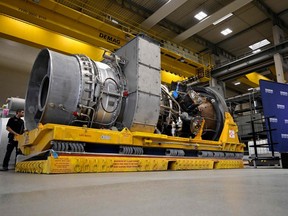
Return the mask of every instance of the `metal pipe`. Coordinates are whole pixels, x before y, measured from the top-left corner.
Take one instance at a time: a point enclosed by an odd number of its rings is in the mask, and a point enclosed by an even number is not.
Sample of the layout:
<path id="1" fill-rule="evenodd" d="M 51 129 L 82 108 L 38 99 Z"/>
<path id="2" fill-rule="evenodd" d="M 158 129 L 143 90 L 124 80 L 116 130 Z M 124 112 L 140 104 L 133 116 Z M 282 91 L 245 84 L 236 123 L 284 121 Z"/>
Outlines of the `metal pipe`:
<path id="1" fill-rule="evenodd" d="M 230 79 L 234 77 L 243 75 L 243 69 L 253 66 L 254 71 L 256 66 L 258 69 L 257 64 L 267 61 L 266 62 L 265 66 L 269 65 L 269 64 L 273 63 L 273 55 L 277 53 L 284 54 L 282 53 L 288 52 L 288 40 L 285 41 L 279 44 L 269 48 L 261 52 L 251 55 L 232 62 L 220 67 L 213 70 L 212 69 L 211 76 L 213 77 L 224 81 L 228 79 L 227 77 L 231 78 Z"/>

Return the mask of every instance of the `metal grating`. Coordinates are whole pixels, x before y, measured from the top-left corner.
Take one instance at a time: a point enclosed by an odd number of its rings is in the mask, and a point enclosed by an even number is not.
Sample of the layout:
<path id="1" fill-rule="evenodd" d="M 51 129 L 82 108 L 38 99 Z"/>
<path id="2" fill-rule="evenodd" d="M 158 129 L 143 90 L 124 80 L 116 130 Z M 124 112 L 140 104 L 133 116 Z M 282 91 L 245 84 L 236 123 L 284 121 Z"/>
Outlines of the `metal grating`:
<path id="1" fill-rule="evenodd" d="M 134 0 L 130 1 L 141 6 L 142 7 L 146 8 L 146 9 L 154 12 L 160 8 L 162 6 L 168 2 L 170 0 L 156 0 L 158 1 L 152 0 Z"/>

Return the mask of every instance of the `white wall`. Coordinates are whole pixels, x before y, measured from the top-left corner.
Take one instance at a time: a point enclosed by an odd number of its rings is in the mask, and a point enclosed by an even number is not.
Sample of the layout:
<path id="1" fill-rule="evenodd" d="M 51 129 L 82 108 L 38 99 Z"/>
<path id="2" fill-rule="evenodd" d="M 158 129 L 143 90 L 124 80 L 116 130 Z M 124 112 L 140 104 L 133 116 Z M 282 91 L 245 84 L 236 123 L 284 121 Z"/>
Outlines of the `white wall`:
<path id="1" fill-rule="evenodd" d="M 39 49 L 22 44 L 12 41 L 0 38 L 0 106 L 2 106 L 5 102 L 8 97 L 15 97 L 20 96 L 18 97 L 24 98 L 26 93 L 27 86 L 33 64 L 37 56 L 41 49 Z"/>

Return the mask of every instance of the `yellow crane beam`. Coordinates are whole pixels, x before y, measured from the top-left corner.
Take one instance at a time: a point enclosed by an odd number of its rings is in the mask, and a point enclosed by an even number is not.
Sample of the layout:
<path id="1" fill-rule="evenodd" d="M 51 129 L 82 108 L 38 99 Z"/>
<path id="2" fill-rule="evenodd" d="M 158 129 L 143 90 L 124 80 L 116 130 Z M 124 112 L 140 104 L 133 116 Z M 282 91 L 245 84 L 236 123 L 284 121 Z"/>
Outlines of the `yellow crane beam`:
<path id="1" fill-rule="evenodd" d="M 95 60 L 101 60 L 104 51 L 101 49 L 91 45 L 83 42 L 45 29 L 10 17 L 0 14 L 0 36 L 5 38 L 39 48 L 48 48 L 64 53 L 71 54 L 75 54 L 79 53 L 84 54 Z"/>
<path id="2" fill-rule="evenodd" d="M 100 36 L 109 34 L 105 30 L 100 31 L 95 28 L 101 27 L 101 22 L 97 20 L 76 12 L 72 14 L 73 11 L 70 9 L 54 2 L 50 1 L 42 1 L 38 4 L 28 1 L 19 0 L 9 1 L 5 0 L 0 2 L 0 12 L 19 19 L 30 23 L 59 33 L 65 35 L 72 37 L 98 47 L 103 47 L 112 51 L 124 45 L 127 41 L 122 40 L 123 36 L 119 37 L 121 32 L 116 28 L 111 27 L 111 32 L 114 32 L 116 37 L 108 41 L 108 37 Z M 95 27 L 91 26 L 91 20 L 93 19 Z M 125 35 L 124 31 L 121 33 Z M 74 18 L 72 19 L 72 15 Z"/>
<path id="3" fill-rule="evenodd" d="M 83 42 L 49 30 L 18 20 L 14 18 L 8 17 L 0 13 L 0 37 L 8 39 L 22 43 L 27 44 L 34 47 L 40 48 L 46 47 L 53 50 L 64 53 L 69 54 L 84 54 L 97 61 L 101 61 L 104 50 L 97 47 Z M 161 73 L 162 83 L 170 83 L 173 81 L 180 81 L 184 79 L 184 78 L 166 71 L 162 70 Z M 13 26 L 13 28 L 10 27 Z"/>
<path id="4" fill-rule="evenodd" d="M 105 22 L 92 17 L 51 0 L 41 1 L 38 4 L 30 0 L 2 0 L 0 3 L 0 13 L 7 15 L 39 27 L 40 25 L 44 29 L 57 33 L 66 37 L 67 38 L 71 38 L 87 44 L 96 48 L 101 48 L 113 51 L 122 46 L 134 37 L 132 34 Z M 205 66 L 199 63 L 186 58 L 184 63 L 176 60 L 181 57 L 174 52 L 161 48 L 161 67 L 165 70 L 178 75 L 177 80 L 181 79 L 181 77 L 187 77 L 197 75 L 197 68 L 204 68 Z M 54 46 L 48 46 L 60 51 L 65 52 L 65 43 L 57 43 L 58 49 Z M 14 33 L 19 30 L 18 37 L 18 42 L 26 35 L 21 35 L 21 33 L 34 34 L 33 32 L 28 33 L 28 30 L 22 33 L 20 29 L 15 28 Z M 34 40 L 28 37 L 27 40 L 22 40 L 22 42 L 30 45 L 35 45 Z M 13 35 L 9 36 L 7 31 L 5 36 L 16 39 Z M 93 58 L 93 55 L 86 54 Z M 74 53 L 78 53 L 82 50 L 74 52 Z"/>

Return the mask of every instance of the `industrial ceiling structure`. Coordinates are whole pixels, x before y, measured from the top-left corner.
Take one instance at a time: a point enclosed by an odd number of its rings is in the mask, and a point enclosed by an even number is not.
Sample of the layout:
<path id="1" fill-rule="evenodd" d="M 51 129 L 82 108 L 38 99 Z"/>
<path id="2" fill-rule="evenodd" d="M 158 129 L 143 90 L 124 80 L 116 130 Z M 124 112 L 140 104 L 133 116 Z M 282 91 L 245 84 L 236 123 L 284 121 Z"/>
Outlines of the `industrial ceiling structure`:
<path id="1" fill-rule="evenodd" d="M 6 39 L 17 42 L 19 47 L 24 44 L 34 47 L 31 52 L 36 53 L 35 48 L 40 49 L 45 47 L 66 53 L 77 53 L 82 52 L 98 61 L 104 50 L 114 51 L 126 43 L 138 34 L 147 34 L 161 44 L 161 66 L 163 71 L 173 74 L 175 79 L 183 79 L 198 76 L 200 72 L 204 72 L 204 78 L 214 77 L 225 83 L 227 91 L 231 91 L 231 95 L 244 94 L 250 89 L 258 86 L 259 79 L 267 79 L 276 80 L 276 74 L 273 59 L 274 54 L 280 52 L 284 60 L 287 60 L 288 6 L 288 1 L 279 0 L 158 0 L 57 0 L 2 0 L 0 4 L 0 23 L 2 27 L 0 31 L 0 43 L 3 48 Z M 283 32 L 281 43 L 277 48 L 274 43 L 273 28 L 276 24 Z M 73 45 L 61 42 L 59 37 L 65 37 L 69 40 L 73 40 Z M 5 55 L 5 50 L 0 56 Z M 84 44 L 89 47 L 83 48 Z"/>

